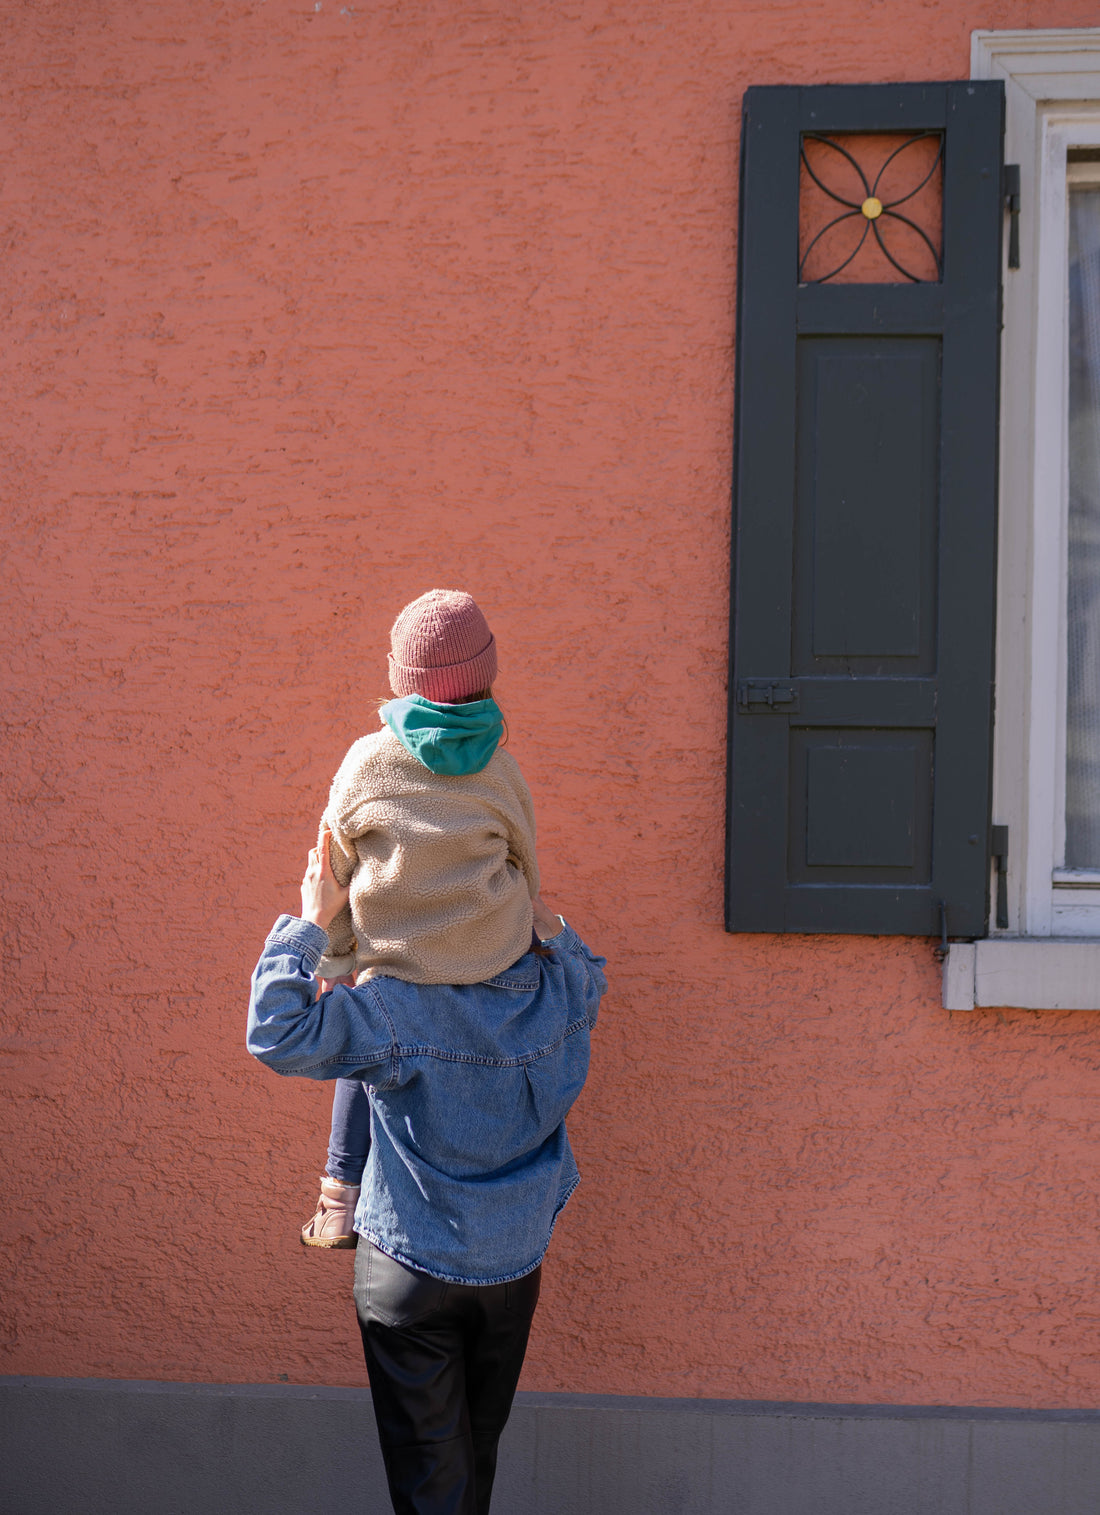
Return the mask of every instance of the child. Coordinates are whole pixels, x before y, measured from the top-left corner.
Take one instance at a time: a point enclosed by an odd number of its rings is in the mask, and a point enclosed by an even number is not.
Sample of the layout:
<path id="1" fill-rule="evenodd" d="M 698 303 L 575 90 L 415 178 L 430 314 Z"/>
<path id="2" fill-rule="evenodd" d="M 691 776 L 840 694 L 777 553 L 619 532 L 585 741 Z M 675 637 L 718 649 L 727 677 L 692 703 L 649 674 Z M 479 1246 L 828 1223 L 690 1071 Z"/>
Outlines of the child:
<path id="1" fill-rule="evenodd" d="M 516 761 L 499 747 L 504 721 L 491 693 L 498 666 L 495 640 L 481 611 L 467 593 L 432 589 L 403 609 L 390 632 L 389 681 L 396 699 L 381 707 L 382 729 L 356 741 L 339 767 L 321 823 L 322 845 L 327 831 L 332 872 L 341 885 L 351 884 L 348 903 L 328 926 L 329 950 L 317 968 L 325 990 L 335 982 L 359 984 L 380 974 L 418 984 L 476 984 L 491 979 L 531 949 L 534 900 L 539 892 L 533 805 Z M 328 1248 L 355 1247 L 354 1215 L 370 1143 L 370 1104 L 365 1084 L 337 1080 L 328 1161 L 317 1212 L 301 1231 L 303 1245 Z"/>

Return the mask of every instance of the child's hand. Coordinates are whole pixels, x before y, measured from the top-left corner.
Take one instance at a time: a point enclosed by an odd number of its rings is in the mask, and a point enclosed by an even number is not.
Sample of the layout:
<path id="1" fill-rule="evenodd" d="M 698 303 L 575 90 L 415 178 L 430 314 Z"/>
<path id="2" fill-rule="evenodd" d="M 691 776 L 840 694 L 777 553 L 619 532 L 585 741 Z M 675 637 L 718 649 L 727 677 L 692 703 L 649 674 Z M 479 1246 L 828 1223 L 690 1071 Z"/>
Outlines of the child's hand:
<path id="1" fill-rule="evenodd" d="M 562 919 L 539 896 L 533 902 L 533 921 L 535 932 L 541 940 L 548 940 L 558 935 L 563 928 Z"/>
<path id="2" fill-rule="evenodd" d="M 332 872 L 329 857 L 331 834 L 326 828 L 322 835 L 318 846 L 310 850 L 307 868 L 301 884 L 302 917 L 326 929 L 349 898 L 349 886 L 339 886 Z"/>

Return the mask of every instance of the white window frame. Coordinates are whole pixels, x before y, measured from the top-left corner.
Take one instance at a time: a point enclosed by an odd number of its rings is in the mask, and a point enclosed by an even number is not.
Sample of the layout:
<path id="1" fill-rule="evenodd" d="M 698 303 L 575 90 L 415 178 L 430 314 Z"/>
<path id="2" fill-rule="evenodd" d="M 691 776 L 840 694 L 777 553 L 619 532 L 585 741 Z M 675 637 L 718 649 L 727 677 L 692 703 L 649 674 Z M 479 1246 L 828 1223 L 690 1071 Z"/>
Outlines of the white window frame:
<path id="1" fill-rule="evenodd" d="M 944 970 L 944 1005 L 954 1010 L 1008 1004 L 1030 1008 L 1100 1009 L 1100 875 L 1065 871 L 1066 577 L 1068 506 L 1068 227 L 1067 150 L 1077 146 L 1100 146 L 1100 28 L 1055 30 L 979 31 L 972 34 L 971 77 L 1003 79 L 1006 93 L 1006 161 L 1020 164 L 1020 269 L 1004 270 L 1004 327 L 1002 337 L 997 637 L 997 687 L 993 774 L 993 821 L 1009 827 L 1007 930 L 993 925 L 987 941 L 952 947 Z"/>

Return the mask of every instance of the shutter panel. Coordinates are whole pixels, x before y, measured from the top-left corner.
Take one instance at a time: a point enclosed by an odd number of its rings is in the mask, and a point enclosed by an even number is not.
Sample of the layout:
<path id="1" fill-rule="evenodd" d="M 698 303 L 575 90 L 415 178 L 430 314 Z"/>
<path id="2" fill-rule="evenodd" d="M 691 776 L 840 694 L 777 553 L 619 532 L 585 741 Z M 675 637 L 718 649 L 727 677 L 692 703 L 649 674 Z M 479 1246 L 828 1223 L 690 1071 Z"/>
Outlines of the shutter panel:
<path id="1" fill-rule="evenodd" d="M 731 647 L 727 907 L 728 930 L 939 934 L 942 902 L 951 935 L 984 935 L 988 904 L 1004 91 L 999 81 L 916 85 L 752 88 L 745 96 L 742 139 Z M 905 151 L 941 154 L 932 174 L 942 186 L 942 225 L 913 232 L 919 196 L 887 202 L 857 192 L 831 207 L 843 221 L 809 247 L 804 213 L 823 162 L 844 164 L 854 142 L 885 143 L 884 133 L 905 136 Z M 873 245 L 872 282 L 859 282 L 859 258 L 836 278 L 824 278 L 823 248 L 861 230 Z"/>

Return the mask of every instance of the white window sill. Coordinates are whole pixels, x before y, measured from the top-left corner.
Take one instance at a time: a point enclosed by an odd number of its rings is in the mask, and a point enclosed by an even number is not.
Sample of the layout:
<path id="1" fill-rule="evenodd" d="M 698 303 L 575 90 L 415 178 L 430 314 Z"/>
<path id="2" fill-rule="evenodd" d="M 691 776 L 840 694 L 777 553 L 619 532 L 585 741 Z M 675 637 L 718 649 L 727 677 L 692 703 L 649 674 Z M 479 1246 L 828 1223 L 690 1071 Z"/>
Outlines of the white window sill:
<path id="1" fill-rule="evenodd" d="M 998 937 L 971 943 L 953 943 L 944 962 L 942 1004 L 947 1010 L 972 1010 L 985 1007 L 1066 1010 L 1100 1010 L 1100 940 Z"/>

